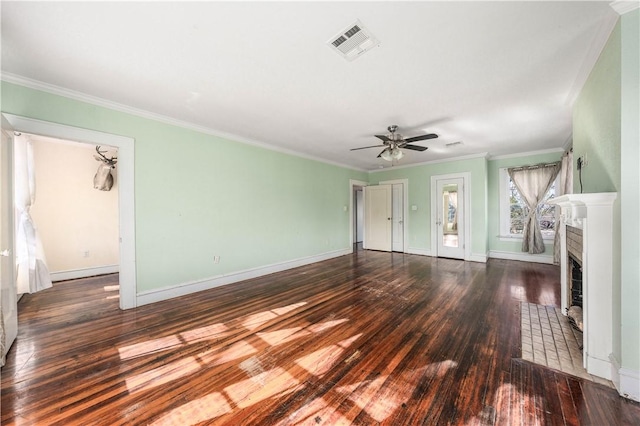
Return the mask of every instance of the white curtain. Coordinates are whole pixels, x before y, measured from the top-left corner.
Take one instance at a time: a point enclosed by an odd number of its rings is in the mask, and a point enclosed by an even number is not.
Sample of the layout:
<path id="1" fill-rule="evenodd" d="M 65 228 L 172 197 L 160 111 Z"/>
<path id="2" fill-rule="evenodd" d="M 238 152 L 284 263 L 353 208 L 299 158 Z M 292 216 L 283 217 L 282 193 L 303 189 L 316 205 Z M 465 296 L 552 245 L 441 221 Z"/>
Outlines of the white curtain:
<path id="1" fill-rule="evenodd" d="M 572 193 L 573 191 L 573 154 L 572 149 L 565 152 L 561 160 L 561 163 L 559 175 L 559 187 L 556 188 L 556 196 L 559 196 Z M 559 230 L 560 222 L 559 217 L 560 209 L 556 206 L 556 212 L 554 244 L 554 264 L 560 264 L 560 234 Z"/>
<path id="2" fill-rule="evenodd" d="M 526 214 L 524 225 L 522 251 L 534 254 L 544 253 L 545 248 L 538 220 L 537 207 L 543 200 L 547 192 L 555 180 L 560 169 L 560 162 L 550 165 L 543 165 L 508 169 L 508 173 L 523 199 L 526 204 Z"/>
<path id="3" fill-rule="evenodd" d="M 16 232 L 17 294 L 31 293 L 50 288 L 52 285 L 41 241 L 37 233 L 37 229 L 30 214 L 30 208 L 35 201 L 35 167 L 33 155 L 33 144 L 27 135 L 15 136 L 14 144 L 15 160 L 15 184 Z"/>

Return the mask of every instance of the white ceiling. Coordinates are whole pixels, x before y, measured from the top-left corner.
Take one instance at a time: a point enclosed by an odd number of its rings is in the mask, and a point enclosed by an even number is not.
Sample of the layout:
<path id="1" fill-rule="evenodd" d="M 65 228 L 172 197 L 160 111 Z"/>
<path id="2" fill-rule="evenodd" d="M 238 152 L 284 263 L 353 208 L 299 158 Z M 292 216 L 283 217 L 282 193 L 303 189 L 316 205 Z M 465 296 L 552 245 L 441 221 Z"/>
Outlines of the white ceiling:
<path id="1" fill-rule="evenodd" d="M 390 165 L 377 157 L 379 148 L 350 152 L 351 148 L 378 144 L 374 134 L 385 134 L 389 124 L 397 124 L 405 138 L 433 131 L 441 137 L 417 143 L 430 147 L 426 152 L 407 151 L 400 165 L 478 154 L 501 155 L 563 147 L 571 137 L 571 106 L 618 17 L 607 2 L 317 2 L 139 2 L 2 2 L 2 77 L 9 81 L 34 80 L 195 125 L 239 140 L 256 142 L 328 161 L 368 170 Z M 358 19 L 382 43 L 350 63 L 328 47 L 327 41 Z M 448 148 L 445 144 L 459 141 L 464 143 Z"/>

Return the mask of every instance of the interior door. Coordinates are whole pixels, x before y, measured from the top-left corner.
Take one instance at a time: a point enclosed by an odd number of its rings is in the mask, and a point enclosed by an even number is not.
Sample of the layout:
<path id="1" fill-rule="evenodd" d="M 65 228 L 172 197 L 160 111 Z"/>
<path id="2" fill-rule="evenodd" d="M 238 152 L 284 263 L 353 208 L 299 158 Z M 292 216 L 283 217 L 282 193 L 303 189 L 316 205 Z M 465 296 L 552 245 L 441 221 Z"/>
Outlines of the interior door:
<path id="1" fill-rule="evenodd" d="M 17 314 L 17 298 L 15 282 L 15 268 L 13 210 L 13 165 L 12 134 L 9 130 L 8 124 L 3 121 L 0 154 L 0 293 L 4 334 L 2 338 L 2 345 L 0 365 L 4 365 L 4 358 L 16 337 L 18 329 Z"/>
<path id="2" fill-rule="evenodd" d="M 392 250 L 398 252 L 404 252 L 404 193 L 403 184 L 392 184 Z"/>
<path id="3" fill-rule="evenodd" d="M 465 255 L 464 226 L 464 192 L 463 178 L 453 178 L 449 179 L 438 180 L 436 185 L 437 191 L 436 221 L 437 237 L 437 255 L 440 257 L 446 257 L 460 259 L 464 259 Z"/>
<path id="4" fill-rule="evenodd" d="M 364 249 L 387 251 L 392 251 L 392 185 L 378 185 L 364 187 L 364 195 L 365 209 L 364 220 L 365 238 L 363 244 Z"/>

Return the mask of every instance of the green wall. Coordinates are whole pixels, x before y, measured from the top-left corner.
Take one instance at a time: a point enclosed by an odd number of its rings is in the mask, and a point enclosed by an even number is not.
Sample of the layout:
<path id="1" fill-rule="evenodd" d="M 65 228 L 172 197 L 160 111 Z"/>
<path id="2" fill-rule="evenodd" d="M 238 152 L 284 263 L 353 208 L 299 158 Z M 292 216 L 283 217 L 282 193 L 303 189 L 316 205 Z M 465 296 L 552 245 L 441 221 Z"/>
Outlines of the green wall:
<path id="1" fill-rule="evenodd" d="M 617 192 L 618 196 L 613 207 L 614 222 L 613 227 L 613 271 L 612 290 L 613 304 L 612 308 L 613 316 L 612 344 L 615 356 L 620 360 L 621 336 L 621 238 L 620 211 L 621 187 L 620 174 L 621 158 L 620 154 L 621 110 L 621 36 L 619 22 L 614 29 L 581 91 L 575 103 L 573 111 L 574 182 L 574 193 L 592 193 L 607 192 Z M 580 175 L 577 169 L 577 158 L 586 155 L 588 163 L 582 170 L 582 189 L 580 185 Z"/>
<path id="2" fill-rule="evenodd" d="M 2 111 L 31 118 L 135 138 L 135 199 L 137 292 L 146 291 L 209 278 L 225 274 L 349 248 L 349 212 L 344 211 L 344 206 L 349 206 L 350 189 L 349 179 L 367 180 L 366 173 L 289 155 L 81 102 L 67 98 L 2 82 Z M 220 264 L 213 264 L 213 256 L 220 256 Z"/>
<path id="3" fill-rule="evenodd" d="M 487 160 L 483 157 L 470 159 L 420 165 L 413 167 L 392 168 L 377 172 L 370 173 L 369 181 L 372 185 L 382 181 L 398 179 L 408 179 L 408 204 L 418 206 L 416 211 L 409 210 L 409 248 L 433 251 L 431 244 L 431 213 L 430 209 L 431 197 L 431 176 L 468 172 L 471 174 L 471 244 L 472 256 L 487 256 Z"/>
<path id="4" fill-rule="evenodd" d="M 500 175 L 499 170 L 502 168 L 513 167 L 555 162 L 561 160 L 562 152 L 553 152 L 551 153 L 539 154 L 491 160 L 488 163 L 488 215 L 489 219 L 488 228 L 488 242 L 490 251 L 508 252 L 513 253 L 522 254 L 522 240 L 506 241 L 501 241 L 500 236 Z M 540 255 L 553 256 L 553 243 L 545 244 L 545 252 Z M 541 256 L 539 255 L 530 255 L 527 253 L 528 256 Z"/>
<path id="5" fill-rule="evenodd" d="M 620 26 L 617 24 L 582 90 L 577 98 L 573 111 L 573 138 L 574 160 L 586 154 L 588 164 L 582 171 L 583 193 L 611 192 L 619 191 L 620 179 L 620 124 L 621 110 L 620 99 L 621 95 L 620 82 L 621 75 L 620 66 Z M 580 193 L 579 174 L 577 168 L 577 161 L 574 161 L 574 193 Z"/>
<path id="6" fill-rule="evenodd" d="M 640 8 L 621 16 L 621 204 L 621 224 L 623 231 L 621 249 L 621 336 L 620 359 L 623 367 L 640 373 L 640 222 L 640 151 Z"/>
<path id="7" fill-rule="evenodd" d="M 622 16 L 612 33 L 596 64 L 592 70 L 574 106 L 573 122 L 574 134 L 574 160 L 586 153 L 589 165 L 583 170 L 583 193 L 618 192 L 618 197 L 614 205 L 613 254 L 613 354 L 624 369 L 640 372 L 640 270 L 638 259 L 640 255 L 640 227 L 638 223 L 640 199 L 639 148 L 640 109 L 638 105 L 639 91 L 640 12 L 636 10 Z M 574 191 L 580 192 L 577 171 L 574 175 Z"/>

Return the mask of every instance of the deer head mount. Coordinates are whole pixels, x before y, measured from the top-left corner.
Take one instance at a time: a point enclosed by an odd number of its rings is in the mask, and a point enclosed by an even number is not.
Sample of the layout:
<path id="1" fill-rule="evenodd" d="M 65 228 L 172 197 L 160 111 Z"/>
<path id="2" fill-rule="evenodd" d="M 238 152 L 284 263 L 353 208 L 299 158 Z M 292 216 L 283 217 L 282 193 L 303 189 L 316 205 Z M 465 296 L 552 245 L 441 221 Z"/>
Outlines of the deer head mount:
<path id="1" fill-rule="evenodd" d="M 111 173 L 117 162 L 117 157 L 108 158 L 103 154 L 108 151 L 100 151 L 101 146 L 96 146 L 96 151 L 98 155 L 94 155 L 94 158 L 101 163 L 94 177 L 94 188 L 103 191 L 110 191 L 114 181 Z"/>

